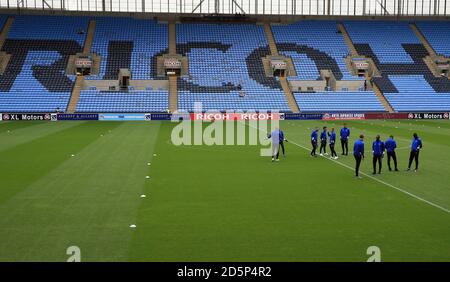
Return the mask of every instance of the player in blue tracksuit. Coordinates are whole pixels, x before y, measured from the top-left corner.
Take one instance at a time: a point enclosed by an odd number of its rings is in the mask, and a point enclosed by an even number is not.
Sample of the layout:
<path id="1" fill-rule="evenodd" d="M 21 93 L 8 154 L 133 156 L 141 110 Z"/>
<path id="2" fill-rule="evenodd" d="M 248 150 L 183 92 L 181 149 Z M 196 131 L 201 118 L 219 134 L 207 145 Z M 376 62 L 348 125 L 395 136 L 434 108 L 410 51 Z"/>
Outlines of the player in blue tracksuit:
<path id="1" fill-rule="evenodd" d="M 327 128 L 328 127 L 324 126 L 322 131 L 320 135 L 320 139 L 321 143 L 320 148 L 320 155 L 322 156 L 328 154 L 326 153 L 327 137 Z"/>
<path id="2" fill-rule="evenodd" d="M 389 171 L 393 170 L 391 168 L 391 158 L 392 158 L 394 163 L 395 169 L 395 171 L 399 171 L 397 165 L 397 159 L 395 150 L 397 147 L 396 141 L 395 141 L 393 136 L 391 135 L 389 139 L 385 141 L 385 146 L 387 153 L 387 162 L 389 170 Z"/>
<path id="3" fill-rule="evenodd" d="M 280 129 L 279 132 L 279 147 L 280 147 L 282 151 L 283 157 L 285 157 L 285 149 L 284 144 L 285 140 L 287 143 L 287 138 L 286 140 L 284 134 L 283 130 Z M 279 151 L 278 149 L 278 153 L 279 155 Z M 278 160 L 278 156 L 277 154 L 277 158 Z"/>
<path id="4" fill-rule="evenodd" d="M 318 137 L 318 133 L 319 129 L 316 127 L 313 131 L 311 135 L 311 141 L 312 147 L 311 156 L 316 157 L 316 153 Z"/>
<path id="5" fill-rule="evenodd" d="M 350 135 L 350 129 L 348 128 L 347 127 L 346 123 L 344 123 L 344 127 L 341 129 L 340 133 L 340 137 L 342 149 L 342 155 L 348 155 L 348 143 Z"/>
<path id="6" fill-rule="evenodd" d="M 418 137 L 417 133 L 414 133 L 413 136 L 413 140 L 411 145 L 411 149 L 408 167 L 408 171 L 410 170 L 413 160 L 415 160 L 415 171 L 419 170 L 418 169 L 419 161 L 419 153 L 423 146 L 422 144 L 422 140 Z"/>
<path id="7" fill-rule="evenodd" d="M 378 174 L 381 174 L 382 164 L 382 159 L 384 156 L 385 146 L 384 142 L 380 139 L 380 135 L 377 135 L 375 140 L 372 145 L 373 153 L 373 174 L 376 174 L 376 167 L 377 161 L 379 166 L 378 170 Z"/>
<path id="8" fill-rule="evenodd" d="M 359 140 L 355 141 L 354 146 L 353 152 L 355 160 L 356 160 L 355 173 L 355 174 L 357 178 L 361 178 L 359 175 L 359 171 L 361 162 L 364 158 L 364 135 L 361 134 Z"/>
<path id="9" fill-rule="evenodd" d="M 337 154 L 335 150 L 336 136 L 335 130 L 333 127 L 331 130 L 331 134 L 329 131 L 328 134 L 330 140 L 330 144 L 331 158 L 337 159 L 338 158 Z"/>

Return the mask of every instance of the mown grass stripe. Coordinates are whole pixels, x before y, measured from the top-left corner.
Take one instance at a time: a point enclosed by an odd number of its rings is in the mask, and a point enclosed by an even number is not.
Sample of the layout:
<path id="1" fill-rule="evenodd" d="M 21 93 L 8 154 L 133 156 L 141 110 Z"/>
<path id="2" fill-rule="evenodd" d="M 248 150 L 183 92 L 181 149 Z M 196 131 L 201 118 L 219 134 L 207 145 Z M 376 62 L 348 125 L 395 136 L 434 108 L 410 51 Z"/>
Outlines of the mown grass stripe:
<path id="1" fill-rule="evenodd" d="M 0 133 L 17 130 L 19 129 L 26 128 L 34 126 L 41 124 L 40 122 L 14 122 L 10 121 L 6 122 L 5 121 L 1 121 L 0 124 Z"/>
<path id="2" fill-rule="evenodd" d="M 160 124 L 147 122 L 129 123 L 113 122 L 114 128 L 106 122 L 88 124 L 100 137 L 77 152 L 74 157 L 66 160 L 43 177 L 32 183 L 25 189 L 0 206 L 0 212 L 4 211 L 5 216 L 0 219 L 0 225 L 5 227 L 0 233 L 0 238 L 4 238 L 5 245 L 0 244 L 0 260 L 41 260 L 62 261 L 66 258 L 65 249 L 72 244 L 81 247 L 83 261 L 105 260 L 110 261 L 127 260 L 128 243 L 132 235 L 129 225 L 135 222 L 137 209 L 141 202 L 139 196 L 143 191 L 148 168 L 146 164 L 151 157 Z M 83 135 L 73 135 L 74 139 L 83 138 Z M 18 242 L 14 241 L 18 237 L 22 239 Z"/>
<path id="3" fill-rule="evenodd" d="M 20 144 L 21 140 L 16 140 L 19 144 L 6 150 L 0 151 L 0 159 L 3 159 L 0 163 L 0 169 L 2 177 L 0 179 L 0 203 L 5 201 L 47 174 L 52 170 L 71 157 L 71 154 L 75 154 L 86 146 L 99 138 L 99 131 L 115 128 L 118 124 L 111 123 L 102 125 L 102 127 L 89 123 L 78 123 L 73 126 L 68 127 L 64 124 L 58 124 L 48 125 L 55 127 L 54 132 L 38 138 L 26 143 Z M 58 130 L 63 126 L 64 130 Z"/>
<path id="4" fill-rule="evenodd" d="M 10 128 L 10 131 L 4 131 L 0 133 L 0 152 L 32 141 L 61 131 L 78 125 L 85 122 L 66 122 L 58 124 L 57 125 L 51 122 L 16 122 L 14 126 Z M 30 124 L 27 126 L 20 126 L 23 124 Z"/>

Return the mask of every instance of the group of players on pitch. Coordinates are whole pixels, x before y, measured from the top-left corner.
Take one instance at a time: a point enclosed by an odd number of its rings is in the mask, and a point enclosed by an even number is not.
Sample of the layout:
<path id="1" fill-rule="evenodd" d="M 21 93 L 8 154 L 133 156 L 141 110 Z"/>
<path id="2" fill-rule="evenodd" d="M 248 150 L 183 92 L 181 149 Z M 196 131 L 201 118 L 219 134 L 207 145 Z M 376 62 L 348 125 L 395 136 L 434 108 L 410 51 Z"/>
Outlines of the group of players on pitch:
<path id="1" fill-rule="evenodd" d="M 397 145 L 392 135 L 384 142 L 378 134 L 372 144 L 373 162 L 373 174 L 377 174 L 377 163 L 378 165 L 378 174 L 381 174 L 382 164 L 382 160 L 386 152 L 388 157 L 387 160 L 389 171 L 392 171 L 391 164 L 391 158 L 394 163 L 394 170 L 398 171 L 396 151 Z M 324 156 L 328 155 L 326 151 L 328 142 L 331 153 L 330 158 L 337 160 L 338 156 L 335 150 L 336 139 L 337 139 L 334 127 L 329 132 L 325 125 L 319 135 L 319 127 L 315 127 L 311 134 L 311 144 L 312 146 L 311 157 L 317 157 L 316 150 L 320 139 L 320 147 L 319 152 L 320 156 Z M 284 133 L 281 129 L 277 128 L 267 137 L 272 139 L 272 161 L 279 161 L 279 152 L 281 147 L 284 158 L 285 154 L 284 142 L 288 142 L 284 137 Z M 356 162 L 355 169 L 355 177 L 361 178 L 359 174 L 360 165 L 365 156 L 364 134 L 360 134 L 359 139 L 354 142 L 353 153 Z M 418 171 L 419 159 L 419 153 L 422 148 L 422 140 L 418 137 L 417 133 L 414 132 L 407 171 L 411 170 L 411 166 L 413 161 L 415 162 L 415 171 Z M 345 123 L 340 131 L 340 138 L 343 156 L 348 156 L 348 145 L 350 137 L 350 130 Z"/>
<path id="2" fill-rule="evenodd" d="M 394 170 L 398 171 L 396 151 L 397 145 L 392 134 L 384 143 L 378 134 L 372 144 L 373 162 L 373 174 L 377 174 L 377 163 L 378 165 L 378 174 L 381 174 L 382 164 L 382 160 L 386 152 L 388 157 L 387 160 L 389 171 L 392 171 L 391 164 L 391 158 L 394 163 Z M 320 156 L 327 155 L 326 151 L 327 137 L 329 137 L 330 143 L 331 157 L 337 159 L 338 157 L 335 150 L 336 134 L 333 127 L 331 133 L 327 131 L 327 127 L 325 125 L 320 135 Z M 359 174 L 360 165 L 365 156 L 364 134 L 360 134 L 359 139 L 354 142 L 353 153 L 356 162 L 355 169 L 355 175 L 357 178 L 361 178 Z M 419 159 L 419 153 L 422 148 L 422 140 L 418 137 L 417 133 L 414 133 L 412 142 L 408 167 L 408 172 L 411 168 L 412 162 L 415 162 L 415 171 L 418 171 Z M 350 136 L 350 130 L 344 122 L 344 125 L 340 132 L 340 138 L 342 149 L 342 155 L 348 156 L 348 144 Z M 316 153 L 319 135 L 319 130 L 316 126 L 311 135 L 311 141 L 312 147 L 311 156 L 316 157 Z"/>

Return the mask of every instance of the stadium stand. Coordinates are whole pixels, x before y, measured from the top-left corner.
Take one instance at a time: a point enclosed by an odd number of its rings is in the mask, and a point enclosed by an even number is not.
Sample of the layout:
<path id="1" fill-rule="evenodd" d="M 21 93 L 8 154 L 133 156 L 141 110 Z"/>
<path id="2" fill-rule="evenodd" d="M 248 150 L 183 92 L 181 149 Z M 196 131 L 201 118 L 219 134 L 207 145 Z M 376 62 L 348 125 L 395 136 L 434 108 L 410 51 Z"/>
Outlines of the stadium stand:
<path id="1" fill-rule="evenodd" d="M 96 29 L 91 51 L 102 57 L 99 76 L 88 76 L 86 80 L 117 80 L 120 68 L 130 69 L 133 80 L 150 80 L 155 79 L 156 67 L 154 57 L 167 51 L 168 45 L 168 29 L 166 24 L 160 24 L 152 20 L 142 20 L 126 18 L 111 18 L 104 17 L 96 19 Z M 168 110 L 168 90 L 159 89 L 153 90 L 146 90 L 107 91 L 93 90 L 82 90 L 77 107 L 75 112 L 147 112 L 151 111 L 162 112 Z"/>
<path id="2" fill-rule="evenodd" d="M 88 19 L 83 17 L 32 16 L 15 16 L 14 21 L 2 49 L 6 53 L 10 54 L 11 58 L 4 74 L 0 76 L 0 111 L 7 112 L 52 112 L 58 108 L 65 112 L 68 103 L 75 78 L 64 74 L 69 56 L 81 51 L 84 41 L 84 35 L 78 31 L 87 28 Z M 5 17 L 0 19 L 4 23 Z"/>
<path id="3" fill-rule="evenodd" d="M 177 53 L 188 56 L 190 76 L 179 78 L 178 83 L 178 110 L 192 111 L 195 102 L 202 102 L 203 110 L 270 110 L 291 111 L 280 84 L 276 79 L 265 77 L 264 69 L 262 63 L 261 58 L 270 54 L 267 40 L 262 26 L 246 24 L 177 24 Z"/>
<path id="4" fill-rule="evenodd" d="M 350 91 L 342 91 L 344 92 L 336 91 L 335 92 L 329 91 L 324 92 L 304 93 L 294 93 L 296 100 L 303 112 L 319 112 L 317 113 L 326 112 L 383 112 L 384 108 L 372 91 L 358 91 L 354 92 Z"/>
<path id="5" fill-rule="evenodd" d="M 195 102 L 203 102 L 203 110 L 269 110 L 292 111 L 278 78 L 266 77 L 262 58 L 272 54 L 263 26 L 252 24 L 236 24 L 184 23 L 176 25 L 176 54 L 188 57 L 189 75 L 178 77 L 176 87 L 172 86 L 179 93 L 172 108 L 184 111 L 193 111 Z M 76 77 L 65 74 L 69 56 L 81 52 L 84 46 L 89 17 L 15 15 L 1 50 L 11 56 L 5 71 L 0 77 L 0 112 L 53 112 L 57 109 L 66 111 Z M 439 55 L 450 56 L 450 48 L 447 43 L 450 33 L 450 23 L 421 21 L 415 24 L 426 39 L 419 38 L 408 22 L 366 21 L 348 21 L 343 23 L 358 54 L 372 58 L 382 76 L 371 79 L 395 111 L 448 111 L 450 107 L 450 79 L 432 73 L 424 60 L 429 55 L 431 47 L 422 45 L 425 40 Z M 95 17 L 96 24 L 91 51 L 101 56 L 99 75 L 85 76 L 87 82 L 118 80 L 119 68 L 130 69 L 133 81 L 154 81 L 168 78 L 157 77 L 157 56 L 168 53 L 168 25 L 151 20 L 116 17 Z M 345 58 L 351 53 L 335 21 L 301 21 L 292 24 L 271 26 L 278 54 L 291 57 L 296 70 L 296 76 L 288 77 L 288 81 L 321 79 L 320 70 L 331 70 L 336 80 L 361 81 L 365 79 L 352 75 L 347 67 Z M 76 112 L 165 112 L 169 107 L 169 90 L 164 87 L 148 87 L 101 90 L 97 88 L 83 86 L 76 108 Z M 343 91 L 340 86 L 336 91 L 294 92 L 295 102 L 303 112 L 386 111 L 373 91 Z M 9 16 L 0 16 L 0 26 L 4 26 Z"/>
<path id="6" fill-rule="evenodd" d="M 444 77 L 435 77 L 423 60 L 429 53 L 411 29 L 408 22 L 392 22 L 378 21 L 374 22 L 362 21 L 350 21 L 345 23 L 346 28 L 359 54 L 371 57 L 383 75 L 372 79 L 378 86 L 394 109 L 398 111 L 448 111 L 450 100 L 450 81 Z M 438 28 L 434 32 L 439 33 Z"/>

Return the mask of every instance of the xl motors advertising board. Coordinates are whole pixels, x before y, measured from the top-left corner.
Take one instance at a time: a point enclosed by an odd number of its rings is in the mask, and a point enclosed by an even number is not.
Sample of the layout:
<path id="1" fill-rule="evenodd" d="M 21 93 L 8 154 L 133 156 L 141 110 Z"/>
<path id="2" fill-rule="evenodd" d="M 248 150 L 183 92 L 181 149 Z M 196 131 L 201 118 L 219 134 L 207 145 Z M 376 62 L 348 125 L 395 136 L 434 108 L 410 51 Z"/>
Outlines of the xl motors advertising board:
<path id="1" fill-rule="evenodd" d="M 408 116 L 409 119 L 449 119 L 449 113 L 447 112 L 443 112 L 445 113 L 409 113 Z"/>
<path id="2" fill-rule="evenodd" d="M 1 114 L 3 122 L 4 121 L 50 121 L 51 119 L 51 114 L 47 113 L 35 113 L 37 114 L 31 113 L 3 113 L 5 114 Z"/>

